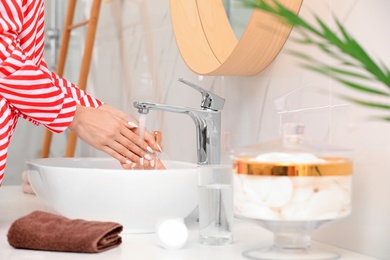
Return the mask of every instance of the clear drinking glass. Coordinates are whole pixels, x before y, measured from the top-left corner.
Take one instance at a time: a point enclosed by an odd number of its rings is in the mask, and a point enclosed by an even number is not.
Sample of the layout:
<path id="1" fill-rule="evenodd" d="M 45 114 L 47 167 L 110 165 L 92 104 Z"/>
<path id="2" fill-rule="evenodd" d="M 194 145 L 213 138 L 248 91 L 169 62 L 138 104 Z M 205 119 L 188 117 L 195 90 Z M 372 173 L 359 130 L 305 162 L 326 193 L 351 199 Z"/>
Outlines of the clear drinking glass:
<path id="1" fill-rule="evenodd" d="M 206 165 L 199 167 L 199 225 L 200 243 L 207 245 L 226 245 L 232 243 L 233 207 L 232 176 L 232 165 Z"/>
<path id="2" fill-rule="evenodd" d="M 351 211 L 352 165 L 350 150 L 308 143 L 304 139 L 304 125 L 291 123 L 285 125 L 282 138 L 266 144 L 245 147 L 235 150 L 233 162 L 234 212 L 236 217 L 254 222 L 274 233 L 274 242 L 271 247 L 246 250 L 243 254 L 246 258 L 255 259 L 280 260 L 284 259 L 293 260 L 324 260 L 339 259 L 340 255 L 336 252 L 323 251 L 312 247 L 311 242 L 311 233 L 316 229 L 324 225 L 341 219 L 349 215 Z"/>

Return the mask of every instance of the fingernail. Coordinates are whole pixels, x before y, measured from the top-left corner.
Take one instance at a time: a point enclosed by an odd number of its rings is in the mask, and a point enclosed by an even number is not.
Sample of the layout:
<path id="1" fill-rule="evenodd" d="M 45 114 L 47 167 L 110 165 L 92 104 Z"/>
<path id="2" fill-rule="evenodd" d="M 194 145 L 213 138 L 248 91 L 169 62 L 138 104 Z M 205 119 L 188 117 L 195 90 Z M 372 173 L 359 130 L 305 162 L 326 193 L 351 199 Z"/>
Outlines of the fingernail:
<path id="1" fill-rule="evenodd" d="M 156 161 L 152 160 L 150 162 L 151 167 L 154 167 L 155 166 L 155 162 Z"/>
<path id="2" fill-rule="evenodd" d="M 124 162 L 127 164 L 131 164 L 132 162 L 132 161 L 128 159 Z"/>
<path id="3" fill-rule="evenodd" d="M 147 146 L 146 150 L 150 153 L 154 153 L 154 150 L 149 146 Z"/>
<path id="4" fill-rule="evenodd" d="M 136 167 L 136 163 L 134 163 L 131 165 L 131 169 L 134 169 Z"/>
<path id="5" fill-rule="evenodd" d="M 162 152 L 162 149 L 158 143 L 156 143 L 157 146 L 160 152 Z"/>
<path id="6" fill-rule="evenodd" d="M 144 158 L 141 157 L 140 160 L 140 165 L 143 166 L 144 164 Z"/>
<path id="7" fill-rule="evenodd" d="M 151 158 L 150 154 L 146 154 L 145 153 L 144 158 L 150 161 L 151 159 L 152 161 L 152 156 Z"/>
<path id="8" fill-rule="evenodd" d="M 130 121 L 128 121 L 128 124 L 133 127 L 136 128 L 138 127 L 138 125 Z"/>

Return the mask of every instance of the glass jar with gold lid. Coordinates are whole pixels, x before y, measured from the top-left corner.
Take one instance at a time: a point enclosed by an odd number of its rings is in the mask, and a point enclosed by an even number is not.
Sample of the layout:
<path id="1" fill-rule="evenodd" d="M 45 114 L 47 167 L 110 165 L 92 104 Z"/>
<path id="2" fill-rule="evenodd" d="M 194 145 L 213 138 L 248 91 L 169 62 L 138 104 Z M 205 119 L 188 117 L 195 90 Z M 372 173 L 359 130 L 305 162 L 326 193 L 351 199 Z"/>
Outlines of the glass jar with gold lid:
<path id="1" fill-rule="evenodd" d="M 275 236 L 272 248 L 251 250 L 244 252 L 244 256 L 253 259 L 338 259 L 340 254 L 317 250 L 311 247 L 311 232 L 322 225 L 347 216 L 351 213 L 352 163 L 350 150 L 328 145 L 317 144 L 306 140 L 304 134 L 304 125 L 297 123 L 288 123 L 283 126 L 282 138 L 268 143 L 240 148 L 234 151 L 233 160 L 234 208 L 236 217 L 254 221 L 273 232 Z"/>

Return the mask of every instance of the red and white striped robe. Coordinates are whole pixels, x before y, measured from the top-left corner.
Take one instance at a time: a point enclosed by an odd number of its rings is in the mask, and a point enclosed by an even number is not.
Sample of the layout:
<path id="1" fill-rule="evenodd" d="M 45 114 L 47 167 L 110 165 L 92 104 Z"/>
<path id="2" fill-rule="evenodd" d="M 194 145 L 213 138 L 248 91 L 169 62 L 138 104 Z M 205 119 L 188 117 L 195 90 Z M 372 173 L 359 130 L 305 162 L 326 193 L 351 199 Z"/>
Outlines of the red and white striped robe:
<path id="1" fill-rule="evenodd" d="M 77 104 L 90 107 L 99 107 L 102 102 L 90 96 L 72 83 L 50 71 L 43 58 L 44 48 L 44 0 L 0 0 L 0 128 L 0 186 L 3 178 L 9 142 L 16 125 L 19 116 L 37 125 L 42 124 L 53 132 L 58 133 L 64 131 L 72 122 Z"/>

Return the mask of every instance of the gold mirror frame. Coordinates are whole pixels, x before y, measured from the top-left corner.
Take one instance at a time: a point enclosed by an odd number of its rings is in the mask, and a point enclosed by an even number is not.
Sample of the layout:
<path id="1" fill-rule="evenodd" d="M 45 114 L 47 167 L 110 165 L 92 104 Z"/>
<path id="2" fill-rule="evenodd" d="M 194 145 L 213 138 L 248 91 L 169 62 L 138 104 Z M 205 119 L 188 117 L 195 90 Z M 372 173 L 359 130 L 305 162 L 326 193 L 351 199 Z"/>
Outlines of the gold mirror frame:
<path id="1" fill-rule="evenodd" d="M 190 69 L 197 74 L 211 76 L 249 76 L 254 75 L 265 69 L 275 58 L 281 50 L 291 31 L 292 26 L 287 25 L 280 19 L 270 14 L 258 9 L 254 10 L 247 26 L 240 40 L 237 39 L 230 25 L 222 0 L 170 0 L 170 7 L 173 30 L 180 53 L 185 62 Z M 279 0 L 279 3 L 290 9 L 292 12 L 298 13 L 303 0 Z"/>

